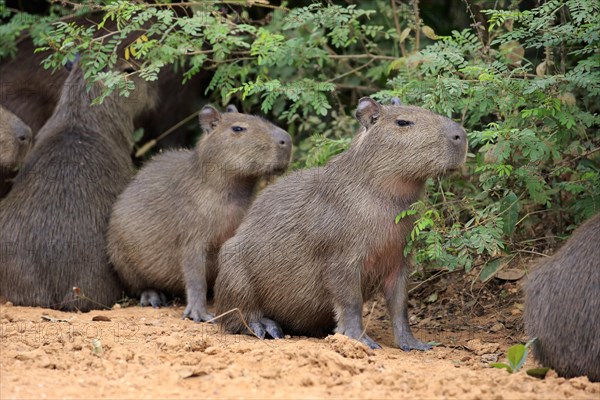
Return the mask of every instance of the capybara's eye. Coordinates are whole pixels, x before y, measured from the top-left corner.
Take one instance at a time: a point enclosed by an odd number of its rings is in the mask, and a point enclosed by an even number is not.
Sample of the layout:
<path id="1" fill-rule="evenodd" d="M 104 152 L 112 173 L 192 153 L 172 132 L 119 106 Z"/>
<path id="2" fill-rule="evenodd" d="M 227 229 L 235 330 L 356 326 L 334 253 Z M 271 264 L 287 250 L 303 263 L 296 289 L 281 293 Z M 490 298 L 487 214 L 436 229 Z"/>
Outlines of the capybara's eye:
<path id="1" fill-rule="evenodd" d="M 124 73 L 130 74 L 135 72 L 135 69 L 133 67 L 129 66 L 127 68 L 126 66 L 123 70 Z"/>
<path id="2" fill-rule="evenodd" d="M 241 132 L 246 131 L 246 128 L 238 126 L 234 126 L 231 128 L 233 132 L 237 132 L 237 133 Z"/>
<path id="3" fill-rule="evenodd" d="M 396 120 L 397 125 L 401 127 L 410 126 L 408 125 L 413 125 L 413 122 L 405 120 Z"/>

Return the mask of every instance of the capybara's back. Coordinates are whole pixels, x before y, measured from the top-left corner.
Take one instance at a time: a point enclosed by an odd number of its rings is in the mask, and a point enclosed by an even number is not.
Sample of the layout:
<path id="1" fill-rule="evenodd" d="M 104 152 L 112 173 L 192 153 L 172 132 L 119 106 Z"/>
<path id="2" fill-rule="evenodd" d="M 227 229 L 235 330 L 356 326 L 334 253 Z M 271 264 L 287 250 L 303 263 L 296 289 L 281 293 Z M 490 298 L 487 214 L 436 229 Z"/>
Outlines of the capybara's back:
<path id="1" fill-rule="evenodd" d="M 39 138 L 16 178 L 13 189 L 0 204 L 0 294 L 17 305 L 22 305 L 85 310 L 113 305 L 123 293 L 116 274 L 108 262 L 105 250 L 104 236 L 112 205 L 131 177 L 133 167 L 130 156 L 132 146 L 133 118 L 155 103 L 154 91 L 144 82 L 136 77 L 135 101 L 113 94 L 96 106 L 90 106 L 91 100 L 101 93 L 97 86 L 87 93 L 82 70 L 75 66 L 66 82 L 58 105 L 53 115 L 40 131 Z M 124 72 L 131 73 L 131 68 L 122 67 Z"/>
<path id="2" fill-rule="evenodd" d="M 14 57 L 6 57 L 0 61 L 0 76 L 3 83 L 0 87 L 0 103 L 30 126 L 35 136 L 50 117 L 60 97 L 62 87 L 69 73 L 63 69 L 50 71 L 43 68 L 42 61 L 49 56 L 51 51 L 35 52 L 36 47 L 30 38 L 26 36 L 17 42 L 17 51 Z M 144 140 L 155 138 L 174 126 L 192 113 L 202 97 L 201 93 L 212 77 L 212 73 L 206 69 L 193 76 L 187 84 L 182 85 L 183 75 L 172 66 L 166 66 L 160 71 L 157 83 L 160 101 L 161 113 L 148 112 L 137 115 L 133 125 L 144 128 Z M 88 28 L 94 27 L 96 37 L 109 34 L 117 30 L 117 21 L 105 20 L 101 29 L 94 26 L 104 18 L 103 13 L 92 13 L 88 15 L 78 17 L 69 21 Z M 187 142 L 187 125 L 176 129 L 172 133 L 161 139 L 157 145 L 163 147 L 170 147 Z M 138 38 L 139 33 L 133 33 L 120 44 L 118 54 L 122 55 L 125 49 Z M 184 8 L 175 5 L 169 9 L 181 16 L 189 12 Z"/>
<path id="3" fill-rule="evenodd" d="M 14 170 L 23 160 L 31 146 L 32 140 L 32 131 L 21 119 L 0 105 L 0 198 L 4 197 L 10 188 L 12 179 L 15 175 Z"/>
<path id="4" fill-rule="evenodd" d="M 600 246 L 598 241 L 600 237 L 600 213 L 575 230 L 573 235 L 555 255 L 542 261 L 532 273 L 526 286 L 525 325 L 527 335 L 539 338 L 533 345 L 534 355 L 542 365 L 552 367 L 560 376 L 569 377 L 585 375 L 592 381 L 600 381 Z"/>

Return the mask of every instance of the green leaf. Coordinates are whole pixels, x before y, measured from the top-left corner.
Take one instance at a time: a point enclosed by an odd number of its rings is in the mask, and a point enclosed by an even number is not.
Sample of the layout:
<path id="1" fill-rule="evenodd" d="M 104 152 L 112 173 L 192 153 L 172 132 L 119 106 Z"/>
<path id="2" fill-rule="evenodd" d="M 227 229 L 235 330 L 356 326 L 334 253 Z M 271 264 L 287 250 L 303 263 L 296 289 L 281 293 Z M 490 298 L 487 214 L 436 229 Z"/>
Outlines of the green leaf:
<path id="1" fill-rule="evenodd" d="M 489 365 L 495 368 L 504 369 L 506 369 L 509 373 L 513 373 L 514 372 L 512 368 L 508 365 L 504 363 L 493 363 Z"/>
<path id="2" fill-rule="evenodd" d="M 479 276 L 481 281 L 485 282 L 492 278 L 496 273 L 501 265 L 502 258 L 498 258 L 496 259 L 491 261 L 486 264 L 485 265 L 482 269 Z"/>
<path id="3" fill-rule="evenodd" d="M 504 198 L 500 203 L 500 207 L 499 211 L 502 215 L 503 223 L 503 231 L 506 236 L 510 236 L 514 233 L 518 220 L 520 208 L 520 204 L 517 195 L 511 190 Z"/>
<path id="4" fill-rule="evenodd" d="M 513 371 L 518 372 L 524 363 L 525 362 L 528 351 L 526 346 L 522 344 L 519 344 L 512 346 L 508 349 L 507 354 L 507 358 L 511 367 Z"/>
<path id="5" fill-rule="evenodd" d="M 544 379 L 547 373 L 550 369 L 551 368 L 545 367 L 537 367 L 539 368 L 534 368 L 526 370 L 527 375 L 537 378 L 542 379 Z"/>

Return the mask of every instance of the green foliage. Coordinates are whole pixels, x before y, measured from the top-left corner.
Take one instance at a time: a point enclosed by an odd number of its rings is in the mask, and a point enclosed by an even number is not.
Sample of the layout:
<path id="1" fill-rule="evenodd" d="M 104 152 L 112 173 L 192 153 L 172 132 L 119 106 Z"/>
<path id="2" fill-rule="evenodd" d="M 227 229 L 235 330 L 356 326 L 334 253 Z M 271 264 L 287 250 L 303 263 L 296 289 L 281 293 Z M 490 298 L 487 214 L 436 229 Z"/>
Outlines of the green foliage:
<path id="1" fill-rule="evenodd" d="M 507 358 L 508 364 L 504 363 L 496 363 L 490 364 L 493 368 L 505 369 L 510 373 L 519 372 L 526 361 L 530 346 L 537 340 L 537 338 L 533 338 L 525 344 L 519 344 L 511 346 L 507 351 Z M 535 368 L 529 369 L 525 372 L 530 376 L 542 379 L 545 377 L 550 368 L 544 367 Z"/>
<path id="2" fill-rule="evenodd" d="M 497 368 L 506 369 L 510 373 L 518 372 L 522 367 L 526 360 L 528 354 L 528 350 L 530 346 L 538 338 L 533 338 L 524 345 L 522 344 L 517 344 L 510 347 L 507 351 L 507 356 L 508 364 L 504 363 L 494 363 L 490 366 Z"/>
<path id="3" fill-rule="evenodd" d="M 403 103 L 425 107 L 461 122 L 469 132 L 468 176 L 429 180 L 425 199 L 406 210 L 398 210 L 398 219 L 409 218 L 415 222 L 407 246 L 419 264 L 452 270 L 481 268 L 480 277 L 486 281 L 515 254 L 538 252 L 550 243 L 536 238 L 563 235 L 600 210 L 600 139 L 598 135 L 600 94 L 599 3 L 594 0 L 549 0 L 534 8 L 515 0 L 503 9 L 486 10 L 472 18 L 488 21 L 479 28 L 461 26 L 447 34 L 436 33 L 437 27 L 424 27 L 412 4 L 374 0 L 341 5 L 317 2 L 304 7 L 272 6 L 256 1 L 227 3 L 188 2 L 193 12 L 181 17 L 168 2 L 88 1 L 77 7 L 53 5 L 48 16 L 35 16 L 8 9 L 0 0 L 0 16 L 5 22 L 0 29 L 0 58 L 15 54 L 17 37 L 27 31 L 41 51 L 49 50 L 44 67 L 57 69 L 78 53 L 90 84 L 103 82 L 106 95 L 115 89 L 126 95 L 134 88 L 128 75 L 112 72 L 119 59 L 128 58 L 142 78 L 153 81 L 164 67 L 182 70 L 185 81 L 205 70 L 213 76 L 204 93 L 223 105 L 233 100 L 242 102 L 245 110 L 260 111 L 287 128 L 296 144 L 294 168 L 322 165 L 347 147 L 358 126 L 352 116 L 358 98 L 367 95 L 384 102 L 397 95 Z M 82 15 L 92 10 L 105 13 L 99 26 L 79 26 L 66 17 Z"/>

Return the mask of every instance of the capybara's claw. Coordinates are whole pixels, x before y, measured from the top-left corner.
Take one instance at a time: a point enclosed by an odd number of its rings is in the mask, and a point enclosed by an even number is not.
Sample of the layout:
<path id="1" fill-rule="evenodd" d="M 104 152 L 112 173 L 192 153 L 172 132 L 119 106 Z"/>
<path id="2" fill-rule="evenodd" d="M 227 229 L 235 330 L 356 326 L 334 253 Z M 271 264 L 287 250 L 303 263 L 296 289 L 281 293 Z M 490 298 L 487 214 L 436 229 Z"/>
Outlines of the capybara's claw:
<path id="1" fill-rule="evenodd" d="M 369 347 L 369 348 L 374 350 L 381 349 L 382 347 L 368 336 L 367 335 L 363 335 L 359 340 L 361 342 Z"/>
<path id="2" fill-rule="evenodd" d="M 206 322 L 210 321 L 214 318 L 214 314 L 210 313 L 203 309 L 197 309 L 189 305 L 185 309 L 182 319 L 190 319 L 197 323 L 202 322 Z"/>
<path id="3" fill-rule="evenodd" d="M 166 295 L 162 292 L 151 289 L 147 289 L 141 293 L 140 302 L 140 306 L 144 307 L 149 305 L 154 308 L 158 308 L 162 306 L 165 306 L 167 302 Z"/>
<path id="4" fill-rule="evenodd" d="M 432 349 L 432 346 L 426 343 L 422 342 L 418 340 L 413 337 L 406 337 L 401 339 L 397 346 L 404 351 L 417 350 L 426 351 Z"/>
<path id="5" fill-rule="evenodd" d="M 254 334 L 256 336 L 260 339 L 264 339 L 266 335 L 266 331 L 262 323 L 260 322 L 252 322 L 248 324 L 251 330 Z"/>
<path id="6" fill-rule="evenodd" d="M 267 333 L 274 339 L 283 339 L 284 335 L 282 330 L 278 323 L 268 318 L 263 317 L 260 321 L 262 324 Z"/>
<path id="7" fill-rule="evenodd" d="M 273 339 L 283 339 L 284 335 L 282 330 L 278 323 L 268 318 L 263 317 L 258 321 L 249 323 L 249 327 L 254 335 L 263 340 L 268 333 Z"/>

